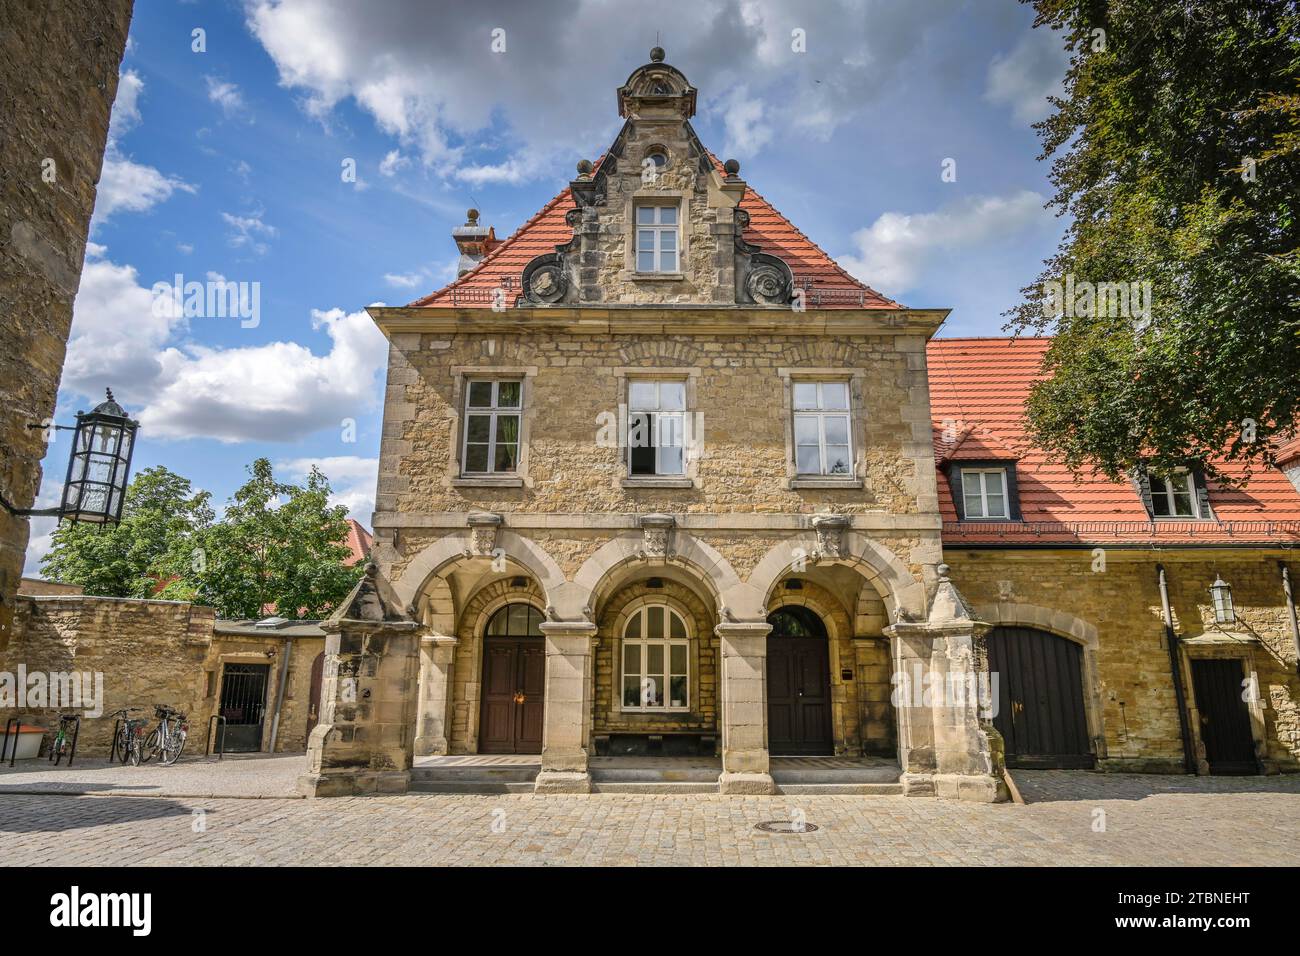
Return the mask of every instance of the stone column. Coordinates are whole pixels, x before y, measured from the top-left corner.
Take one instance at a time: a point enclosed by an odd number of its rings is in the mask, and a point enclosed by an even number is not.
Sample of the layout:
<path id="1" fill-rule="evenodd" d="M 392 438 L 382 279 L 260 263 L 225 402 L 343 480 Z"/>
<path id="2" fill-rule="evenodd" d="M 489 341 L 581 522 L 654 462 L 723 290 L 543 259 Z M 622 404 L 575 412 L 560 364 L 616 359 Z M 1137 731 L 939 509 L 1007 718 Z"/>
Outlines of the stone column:
<path id="1" fill-rule="evenodd" d="M 899 621 L 885 629 L 892 641 L 895 670 L 894 700 L 899 732 L 899 757 L 905 794 L 930 795 L 981 802 L 994 802 L 1007 798 L 996 747 L 983 725 L 980 694 L 982 683 L 975 652 L 975 641 L 990 626 L 974 620 L 968 606 L 948 577 L 948 566 L 940 564 L 938 585 L 926 622 Z"/>
<path id="2" fill-rule="evenodd" d="M 535 791 L 539 793 L 589 793 L 591 788 L 588 766 L 590 743 L 592 642 L 597 627 L 589 622 L 547 621 L 540 625 L 546 642 L 544 726 L 541 769 L 535 782 Z"/>
<path id="3" fill-rule="evenodd" d="M 362 579 L 331 617 L 321 625 L 326 634 L 320 721 L 308 739 L 308 772 L 297 780 L 300 792 L 313 797 L 406 792 L 412 763 L 419 669 L 419 625 L 400 608 L 390 587 L 370 562 Z"/>
<path id="4" fill-rule="evenodd" d="M 448 754 L 448 731 L 454 658 L 458 640 L 452 636 L 434 634 L 421 637 L 419 701 L 414 749 L 417 756 Z"/>
<path id="5" fill-rule="evenodd" d="M 721 648 L 721 674 L 722 772 L 719 778 L 719 793 L 770 794 L 776 791 L 770 773 L 767 730 L 766 668 L 767 636 L 772 626 L 764 621 L 718 623 L 715 629 Z"/>

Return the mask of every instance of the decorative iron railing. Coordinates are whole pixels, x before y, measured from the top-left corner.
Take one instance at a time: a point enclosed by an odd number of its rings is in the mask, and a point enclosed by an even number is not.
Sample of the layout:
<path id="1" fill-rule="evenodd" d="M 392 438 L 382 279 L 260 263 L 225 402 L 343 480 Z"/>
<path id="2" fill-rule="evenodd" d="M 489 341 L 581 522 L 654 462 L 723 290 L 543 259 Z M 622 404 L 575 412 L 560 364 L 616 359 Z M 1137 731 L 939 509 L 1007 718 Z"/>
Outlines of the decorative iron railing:
<path id="1" fill-rule="evenodd" d="M 1257 540 L 1262 539 L 1293 538 L 1300 541 L 1300 521 L 1289 520 L 1205 521 L 1025 521 L 1021 522 L 945 521 L 941 532 L 946 536 L 965 538 L 1003 538 L 1024 540 L 1027 535 L 1044 538 L 1067 537 L 1082 540 L 1097 540 L 1105 538 L 1150 538 L 1164 541 L 1172 537 L 1184 538 Z"/>

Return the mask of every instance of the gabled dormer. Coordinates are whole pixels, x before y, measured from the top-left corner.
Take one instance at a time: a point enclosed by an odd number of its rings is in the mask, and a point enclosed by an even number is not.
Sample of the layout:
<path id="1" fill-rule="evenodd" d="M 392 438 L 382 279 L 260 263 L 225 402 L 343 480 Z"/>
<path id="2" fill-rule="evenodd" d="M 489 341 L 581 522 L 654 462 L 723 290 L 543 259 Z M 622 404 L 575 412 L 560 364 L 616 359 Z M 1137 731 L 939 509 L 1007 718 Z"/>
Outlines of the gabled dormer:
<path id="1" fill-rule="evenodd" d="M 1016 470 L 1019 454 L 989 430 L 978 426 L 962 425 L 954 428 L 949 440 L 941 442 L 940 467 L 948 479 L 953 502 L 959 521 L 1022 521 Z"/>

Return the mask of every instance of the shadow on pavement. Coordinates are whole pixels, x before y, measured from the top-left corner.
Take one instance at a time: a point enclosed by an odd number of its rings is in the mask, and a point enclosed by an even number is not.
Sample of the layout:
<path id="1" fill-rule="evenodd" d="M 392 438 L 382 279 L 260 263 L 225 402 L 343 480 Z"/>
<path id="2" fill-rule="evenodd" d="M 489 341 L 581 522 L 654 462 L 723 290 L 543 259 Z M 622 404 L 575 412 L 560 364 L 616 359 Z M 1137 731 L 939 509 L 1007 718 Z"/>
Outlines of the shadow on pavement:
<path id="1" fill-rule="evenodd" d="M 117 823 L 132 823 L 179 817 L 192 818 L 192 808 L 174 800 L 163 798 L 144 800 L 132 797 L 62 795 L 21 797 L 0 795 L 0 834 L 58 833 L 82 829 L 92 829 Z M 205 812 L 212 813 L 213 809 L 205 808 Z"/>
<path id="2" fill-rule="evenodd" d="M 1027 804 L 1054 802 L 1116 800 L 1140 800 L 1154 796 L 1172 794 L 1216 794 L 1285 793 L 1300 796 L 1300 774 L 1265 776 L 1200 776 L 1188 774 L 1127 774 L 1084 771 L 1031 770 L 1017 769 L 1010 773 Z"/>

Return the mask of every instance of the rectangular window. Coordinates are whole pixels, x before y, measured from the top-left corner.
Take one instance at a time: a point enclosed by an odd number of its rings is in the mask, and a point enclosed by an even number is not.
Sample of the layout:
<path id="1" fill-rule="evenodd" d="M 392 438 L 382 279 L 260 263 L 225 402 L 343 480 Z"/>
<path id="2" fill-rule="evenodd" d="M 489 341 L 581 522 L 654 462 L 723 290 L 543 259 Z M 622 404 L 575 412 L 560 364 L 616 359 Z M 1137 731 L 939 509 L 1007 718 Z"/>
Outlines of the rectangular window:
<path id="1" fill-rule="evenodd" d="M 847 476 L 853 475 L 848 382 L 793 382 L 793 415 L 796 467 L 798 475 Z"/>
<path id="2" fill-rule="evenodd" d="M 676 273 L 678 269 L 678 207 L 674 205 L 639 205 L 635 207 L 636 231 L 636 271 L 640 273 Z"/>
<path id="3" fill-rule="evenodd" d="M 518 466 L 519 450 L 522 382 L 518 380 L 491 381 L 487 380 L 468 381 L 463 427 L 463 474 L 470 475 L 515 474 Z"/>
<path id="4" fill-rule="evenodd" d="M 1005 469 L 961 469 L 961 475 L 964 509 L 964 518 L 969 519 L 1009 519 L 1009 514 L 1007 506 L 1006 479 Z"/>
<path id="5" fill-rule="evenodd" d="M 684 381 L 630 381 L 628 389 L 628 433 L 629 475 L 634 476 L 680 476 L 685 474 L 685 444 L 684 425 L 686 402 L 686 385 Z"/>
<path id="6" fill-rule="evenodd" d="M 1169 476 L 1150 475 L 1152 512 L 1156 518 L 1199 518 L 1199 504 L 1193 475 L 1189 472 L 1179 471 Z"/>

